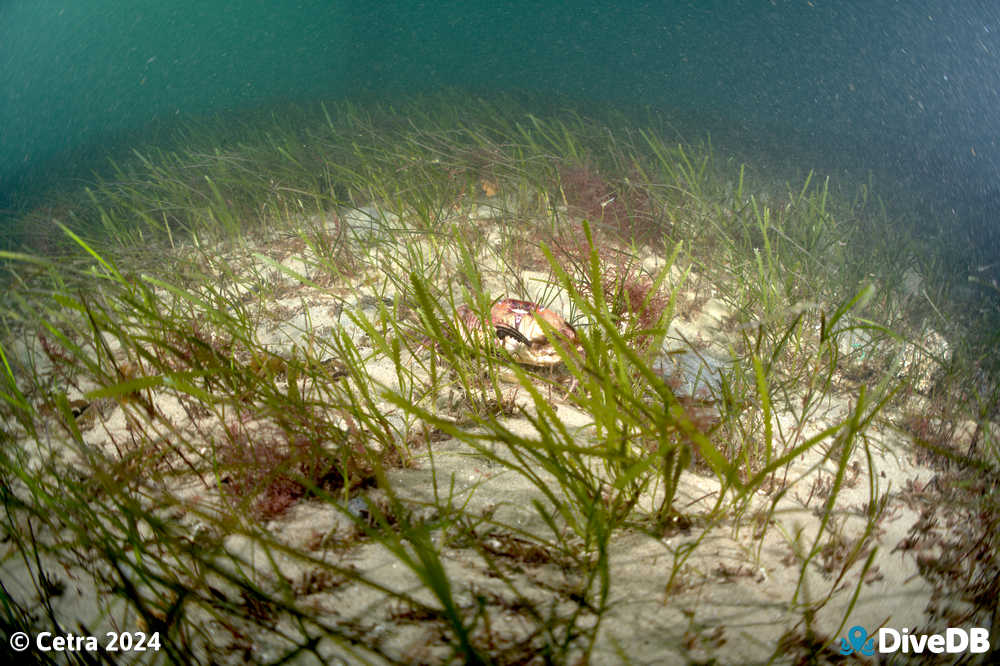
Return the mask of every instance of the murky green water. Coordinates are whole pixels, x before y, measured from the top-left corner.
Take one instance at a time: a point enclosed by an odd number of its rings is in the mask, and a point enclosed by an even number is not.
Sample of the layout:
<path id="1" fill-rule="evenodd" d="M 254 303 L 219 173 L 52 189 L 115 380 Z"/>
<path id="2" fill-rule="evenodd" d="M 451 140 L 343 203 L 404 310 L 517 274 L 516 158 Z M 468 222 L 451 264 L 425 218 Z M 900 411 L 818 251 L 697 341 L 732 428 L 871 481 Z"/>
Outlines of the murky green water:
<path id="1" fill-rule="evenodd" d="M 996 185 L 1000 162 L 997 86 L 1000 75 L 1000 11 L 994 3 L 801 1 L 665 3 L 411 2 L 352 3 L 305 0 L 287 3 L 246 0 L 207 3 L 194 0 L 74 3 L 57 0 L 7 0 L 0 5 L 0 209 L 21 206 L 29 194 L 62 178 L 83 176 L 104 163 L 111 147 L 155 142 L 159 130 L 194 116 L 333 99 L 388 100 L 450 87 L 477 93 L 526 92 L 566 95 L 582 111 L 602 103 L 627 111 L 650 106 L 673 116 L 684 134 L 706 134 L 744 150 L 765 165 L 782 160 L 835 173 L 849 170 L 853 178 L 873 168 L 884 185 L 895 186 L 939 211 L 947 224 L 969 225 L 974 235 L 992 231 L 989 221 L 1000 205 Z"/>

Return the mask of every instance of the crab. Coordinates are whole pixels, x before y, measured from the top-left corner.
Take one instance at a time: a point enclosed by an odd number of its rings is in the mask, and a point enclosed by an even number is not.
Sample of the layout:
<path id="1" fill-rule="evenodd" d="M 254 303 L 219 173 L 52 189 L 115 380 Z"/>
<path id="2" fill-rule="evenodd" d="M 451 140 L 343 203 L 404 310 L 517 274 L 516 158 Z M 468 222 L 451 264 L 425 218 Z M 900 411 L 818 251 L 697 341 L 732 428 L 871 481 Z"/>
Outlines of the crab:
<path id="1" fill-rule="evenodd" d="M 487 336 L 485 340 L 497 343 L 508 351 L 517 362 L 536 367 L 555 367 L 563 361 L 558 352 L 538 321 L 544 320 L 547 328 L 557 336 L 562 348 L 580 352 L 582 348 L 575 329 L 560 315 L 533 302 L 504 297 L 499 297 L 490 308 L 489 321 L 493 327 L 496 337 Z M 461 329 L 473 335 L 482 330 L 482 318 L 467 305 L 460 305 L 456 310 L 456 319 Z"/>

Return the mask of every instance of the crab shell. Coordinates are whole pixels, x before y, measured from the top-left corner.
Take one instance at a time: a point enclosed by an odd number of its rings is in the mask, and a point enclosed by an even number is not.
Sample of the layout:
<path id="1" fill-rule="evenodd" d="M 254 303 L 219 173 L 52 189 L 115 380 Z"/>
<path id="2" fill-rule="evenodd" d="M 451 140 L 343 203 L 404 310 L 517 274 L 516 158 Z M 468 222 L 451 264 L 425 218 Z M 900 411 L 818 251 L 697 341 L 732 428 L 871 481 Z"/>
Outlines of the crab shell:
<path id="1" fill-rule="evenodd" d="M 547 367 L 558 365 L 562 360 L 554 346 L 546 336 L 538 320 L 544 320 L 550 330 L 558 336 L 563 347 L 579 351 L 580 345 L 576 331 L 562 316 L 533 302 L 501 297 L 492 305 L 490 312 L 490 322 L 494 328 L 495 338 L 487 337 L 507 350 L 519 362 L 529 365 Z M 457 307 L 456 317 L 461 328 L 480 340 L 483 336 L 474 335 L 481 330 L 481 319 L 467 304 Z"/>

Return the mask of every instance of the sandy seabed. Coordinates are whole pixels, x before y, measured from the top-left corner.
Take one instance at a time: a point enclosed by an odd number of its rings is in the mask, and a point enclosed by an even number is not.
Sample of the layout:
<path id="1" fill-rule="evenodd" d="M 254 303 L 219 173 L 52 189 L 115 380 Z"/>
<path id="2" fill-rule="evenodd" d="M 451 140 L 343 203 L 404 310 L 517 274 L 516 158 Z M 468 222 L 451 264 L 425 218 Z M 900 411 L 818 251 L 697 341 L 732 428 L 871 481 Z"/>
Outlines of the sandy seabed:
<path id="1" fill-rule="evenodd" d="M 852 627 L 924 628 L 938 626 L 933 609 L 945 603 L 922 573 L 921 559 L 935 555 L 919 545 L 928 506 L 922 491 L 937 482 L 938 470 L 920 463 L 910 440 L 894 423 L 899 411 L 888 410 L 864 434 L 865 445 L 855 446 L 833 508 L 827 506 L 839 463 L 826 440 L 794 461 L 771 486 L 760 489 L 744 508 L 744 516 L 766 515 L 766 525 L 733 516 L 708 525 L 702 520 L 718 499 L 720 481 L 703 466 L 684 471 L 673 507 L 684 519 L 656 531 L 625 528 L 613 536 L 609 548 L 608 610 L 601 619 L 591 657 L 593 663 L 767 662 L 783 639 L 791 645 L 842 637 Z M 294 590 L 295 607 L 330 625 L 351 627 L 363 642 L 404 663 L 433 663 L 453 655 L 440 619 L 422 617 L 386 591 L 396 591 L 436 607 L 437 601 L 421 579 L 387 545 L 361 535 L 350 512 L 308 496 L 258 526 L 273 541 L 265 548 L 250 529 L 213 524 L 205 515 L 228 510 L 215 477 L 194 472 L 163 477 L 167 485 L 145 499 L 173 498 L 160 507 L 162 516 L 189 535 L 192 544 L 215 542 L 228 563 L 265 589 Z M 411 462 L 386 473 L 395 497 L 425 522 L 460 608 L 487 608 L 490 622 L 477 625 L 478 638 L 502 646 L 530 645 L 538 624 L 526 607 L 561 618 L 578 611 L 573 591 L 580 574 L 545 549 L 553 534 L 539 509 L 550 505 L 536 483 L 452 438 L 442 437 L 413 448 Z M 263 242 L 231 258 L 232 266 L 270 256 L 288 271 L 273 271 L 281 297 L 267 304 L 256 334 L 259 345 L 279 355 L 293 353 L 311 340 L 345 331 L 368 356 L 364 366 L 374 384 L 393 391 L 399 385 L 392 361 L 374 350 L 348 311 L 377 319 L 380 298 L 360 275 L 356 284 L 326 288 L 294 278 L 298 274 L 315 277 L 315 262 L 307 250 Z M 63 580 L 63 589 L 46 600 L 60 626 L 72 632 L 143 629 L 95 579 L 92 563 L 56 564 L 45 554 L 40 562 Z M 692 306 L 674 319 L 665 345 L 680 350 L 696 339 L 703 354 L 723 358 L 733 346 L 729 307 L 718 297 L 700 298 L 681 290 Z M 848 417 L 858 397 L 854 386 L 844 378 L 805 423 L 789 410 L 774 413 L 777 449 L 790 447 Z M 207 453 L 220 426 L 214 415 L 194 413 L 169 391 L 152 389 L 157 418 Z M 105 401 L 80 426 L 84 443 L 111 456 L 129 443 L 133 426 L 125 406 Z M 279 613 L 273 634 L 248 635 L 231 660 L 271 661 L 286 649 L 275 634 L 299 635 L 300 625 Z M 10 542 L 0 574 L 11 597 L 37 600 L 39 616 L 48 615 L 31 584 L 38 563 L 21 557 Z M 529 417 L 536 408 L 523 386 L 506 383 L 512 414 L 499 417 L 504 427 L 529 439 L 537 433 Z M 583 447 L 593 442 L 593 418 L 556 392 L 548 391 L 558 417 Z M 565 312 L 565 294 L 553 293 L 551 275 L 526 269 L 518 276 L 532 297 Z M 472 522 L 476 548 L 450 531 L 442 514 L 442 496 Z M 327 639 L 316 648 L 328 662 L 383 659 L 357 646 L 358 653 Z M 371 207 L 339 216 L 359 233 L 382 213 Z M 885 502 L 874 535 L 863 541 L 867 508 L 878 497 Z M 442 418 L 452 418 L 463 397 L 453 392 L 432 401 Z M 347 577 L 335 577 L 316 562 L 332 564 L 382 586 L 381 590 Z M 386 507 L 384 489 L 356 490 L 353 496 Z M 825 530 L 817 556 L 803 567 L 801 553 L 810 548 L 822 524 Z M 483 228 L 494 223 L 488 205 L 468 213 Z M 652 253 L 640 258 L 643 269 L 653 275 L 664 260 Z M 238 599 L 239 591 L 219 580 L 217 593 L 230 604 Z M 268 430 L 267 414 L 246 425 L 250 437 Z M 640 499 L 639 511 L 653 511 L 660 498 L 655 490 Z M 496 277 L 484 285 L 493 296 L 504 294 L 506 280 Z M 234 639 L 222 626 L 207 631 L 224 643 Z M 91 386 L 67 392 L 70 400 L 81 400 Z M 509 266 L 484 267 L 485 275 L 501 275 Z M 383 404 L 389 418 L 402 418 L 390 403 Z M 24 343 L 16 351 L 26 358 L 33 350 Z M 508 455 L 499 441 L 493 451 L 500 458 Z M 79 452 L 68 447 L 63 453 L 70 462 Z M 142 523 L 143 539 L 158 538 Z M 218 621 L 206 613 L 205 627 Z M 836 640 L 826 655 L 838 652 Z"/>

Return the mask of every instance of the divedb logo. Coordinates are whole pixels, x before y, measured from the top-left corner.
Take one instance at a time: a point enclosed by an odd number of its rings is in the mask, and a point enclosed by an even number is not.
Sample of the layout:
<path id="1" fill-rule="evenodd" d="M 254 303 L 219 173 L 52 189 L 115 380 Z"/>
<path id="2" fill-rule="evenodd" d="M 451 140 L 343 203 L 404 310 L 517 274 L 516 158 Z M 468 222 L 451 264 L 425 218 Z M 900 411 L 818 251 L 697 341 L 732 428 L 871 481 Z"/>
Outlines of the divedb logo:
<path id="1" fill-rule="evenodd" d="M 877 651 L 883 654 L 899 652 L 913 654 L 920 654 L 926 652 L 937 654 L 966 652 L 978 654 L 987 652 L 990 648 L 989 631 L 984 628 L 947 628 L 944 634 L 910 634 L 908 628 L 896 629 L 883 627 L 879 629 L 876 635 L 869 636 L 867 630 L 859 624 L 847 631 L 847 637 L 840 639 L 840 653 L 845 656 L 856 652 L 860 655 L 871 656 Z"/>

